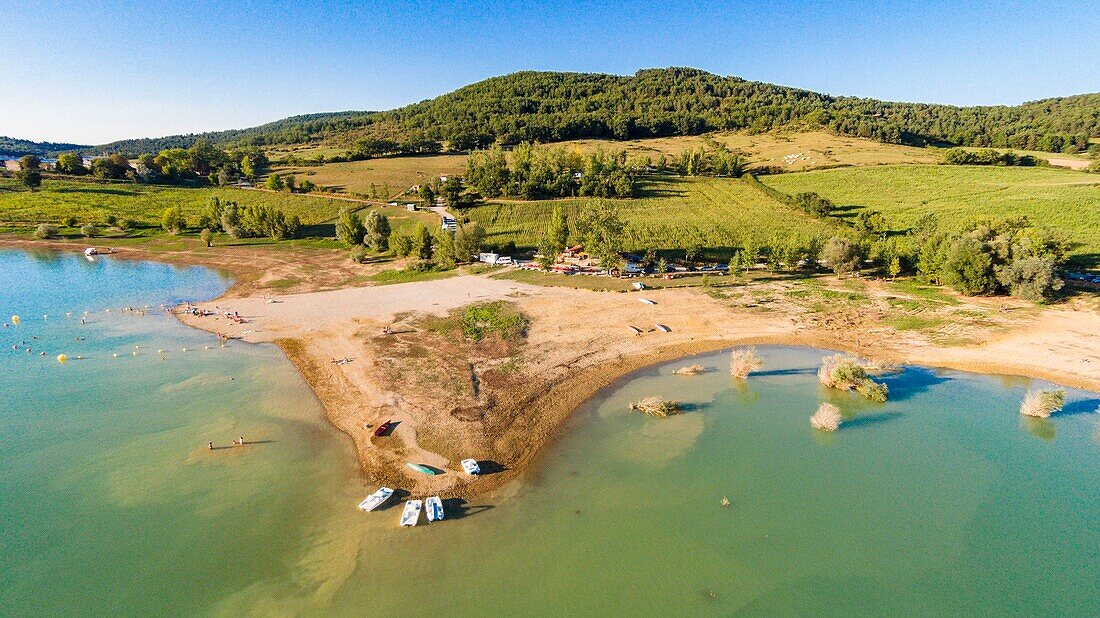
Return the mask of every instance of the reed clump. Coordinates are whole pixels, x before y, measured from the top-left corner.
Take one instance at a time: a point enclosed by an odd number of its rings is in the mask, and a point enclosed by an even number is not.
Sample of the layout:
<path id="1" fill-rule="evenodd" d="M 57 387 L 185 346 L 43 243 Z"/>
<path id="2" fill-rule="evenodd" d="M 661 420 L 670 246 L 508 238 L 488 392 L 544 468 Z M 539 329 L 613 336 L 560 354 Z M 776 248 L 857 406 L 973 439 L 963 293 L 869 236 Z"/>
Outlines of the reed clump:
<path id="1" fill-rule="evenodd" d="M 696 375 L 704 373 L 707 369 L 703 366 L 698 364 L 687 366 L 676 369 L 673 373 L 677 375 Z"/>
<path id="2" fill-rule="evenodd" d="M 886 384 L 874 382 L 868 375 L 867 368 L 854 358 L 843 354 L 838 354 L 823 358 L 822 366 L 818 369 L 818 376 L 821 383 L 828 387 L 840 390 L 854 390 L 868 399 L 878 402 L 885 402 L 888 397 L 888 388 Z"/>
<path id="3" fill-rule="evenodd" d="M 753 346 L 746 348 L 736 349 L 731 353 L 730 372 L 732 377 L 740 379 L 745 379 L 752 371 L 757 371 L 763 367 L 763 360 Z"/>
<path id="4" fill-rule="evenodd" d="M 1029 390 L 1020 406 L 1020 414 L 1032 417 L 1046 418 L 1062 409 L 1065 404 L 1066 392 L 1063 388 L 1056 390 Z"/>
<path id="5" fill-rule="evenodd" d="M 810 423 L 813 428 L 822 431 L 834 432 L 841 426 L 842 418 L 839 408 L 832 404 L 826 402 L 822 402 L 815 413 L 810 418 Z"/>
<path id="6" fill-rule="evenodd" d="M 679 414 L 682 408 L 678 402 L 667 400 L 660 396 L 647 396 L 639 401 L 630 403 L 630 409 L 635 410 L 651 416 L 660 417 L 667 417 Z"/>

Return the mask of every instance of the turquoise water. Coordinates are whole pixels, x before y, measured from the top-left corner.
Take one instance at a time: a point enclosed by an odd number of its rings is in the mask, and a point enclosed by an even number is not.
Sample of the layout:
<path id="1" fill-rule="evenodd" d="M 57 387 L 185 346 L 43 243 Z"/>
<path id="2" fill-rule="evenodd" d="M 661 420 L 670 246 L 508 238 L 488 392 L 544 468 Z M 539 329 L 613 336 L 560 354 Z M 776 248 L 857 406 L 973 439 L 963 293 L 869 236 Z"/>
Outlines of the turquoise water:
<path id="1" fill-rule="evenodd" d="M 1066 413 L 1041 422 L 1019 417 L 1018 402 L 1038 381 L 909 367 L 889 378 L 892 400 L 883 406 L 821 388 L 814 374 L 823 350 L 767 346 L 765 371 L 737 385 L 726 374 L 727 355 L 708 355 L 638 372 L 579 409 L 536 470 L 506 491 L 451 510 L 448 521 L 399 529 L 399 505 L 364 515 L 354 505 L 374 487 L 358 476 L 349 441 L 323 422 L 319 405 L 276 348 L 231 344 L 229 348 L 154 311 L 143 317 L 116 308 L 215 295 L 228 284 L 211 271 L 107 260 L 88 265 L 81 257 L 38 258 L 0 251 L 0 312 L 25 317 L 20 328 L 0 330 L 3 409 L 0 415 L 0 614 L 168 614 L 451 615 L 850 615 L 923 614 L 1100 615 L 1100 548 L 1100 395 L 1071 389 Z M 627 411 L 627 402 L 656 393 L 691 404 L 682 416 L 658 420 Z M 848 419 L 836 434 L 814 433 L 807 420 L 822 399 L 838 404 Z M 48 357 L 10 350 L 10 340 L 34 334 Z M 267 443 L 209 453 L 206 440 L 224 443 L 239 435 Z M 693 378 L 671 375 L 674 368 L 697 362 L 716 370 Z M 89 357 L 60 366 L 53 358 L 58 352 Z"/>

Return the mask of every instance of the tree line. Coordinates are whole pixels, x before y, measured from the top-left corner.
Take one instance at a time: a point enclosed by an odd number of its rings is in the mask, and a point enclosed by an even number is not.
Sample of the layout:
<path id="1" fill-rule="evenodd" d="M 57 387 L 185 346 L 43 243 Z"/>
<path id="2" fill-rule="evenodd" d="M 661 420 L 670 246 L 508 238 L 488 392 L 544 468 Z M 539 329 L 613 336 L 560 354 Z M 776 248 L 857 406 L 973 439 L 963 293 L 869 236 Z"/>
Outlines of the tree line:
<path id="1" fill-rule="evenodd" d="M 777 129 L 826 129 L 842 135 L 868 138 L 890 143 L 952 145 L 1078 153 L 1090 147 L 1088 139 L 1100 136 L 1100 93 L 1049 99 L 1012 106 L 958 106 L 892 102 L 852 97 L 835 97 L 800 89 L 717 75 L 690 68 L 645 69 L 632 76 L 528 71 L 487 79 L 427 101 L 384 112 L 346 112 L 295 117 L 245 130 L 112 143 L 99 150 L 132 154 L 188 146 L 200 140 L 243 146 L 321 142 L 340 144 L 363 156 L 383 145 L 382 152 L 423 152 L 441 147 L 456 151 L 483 149 L 494 143 L 513 145 L 526 141 L 545 143 L 584 138 L 626 139 L 692 135 L 725 130 L 760 132 Z"/>
<path id="2" fill-rule="evenodd" d="M 499 146 L 470 154 L 467 163 L 465 181 L 484 198 L 517 197 L 525 199 L 545 199 L 580 196 L 617 197 L 630 197 L 636 194 L 636 179 L 645 164 L 638 161 L 628 162 L 626 151 L 604 152 L 601 148 L 587 155 L 576 151 L 522 143 L 509 153 L 505 153 Z"/>

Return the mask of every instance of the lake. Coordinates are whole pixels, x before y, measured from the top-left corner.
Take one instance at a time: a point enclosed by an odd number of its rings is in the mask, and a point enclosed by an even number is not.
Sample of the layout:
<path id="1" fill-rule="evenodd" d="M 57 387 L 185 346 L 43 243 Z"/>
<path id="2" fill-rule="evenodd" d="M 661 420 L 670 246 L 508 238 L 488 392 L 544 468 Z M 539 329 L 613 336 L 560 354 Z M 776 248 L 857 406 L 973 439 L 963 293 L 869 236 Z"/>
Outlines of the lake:
<path id="1" fill-rule="evenodd" d="M 0 330 L 3 409 L 0 413 L 0 606 L 9 614 L 262 614 L 393 615 L 398 613 L 632 615 L 1100 614 L 1096 573 L 1100 563 L 1100 395 L 1070 389 L 1066 411 L 1045 420 L 1021 418 L 1018 403 L 1036 380 L 909 367 L 887 377 L 892 401 L 880 405 L 820 387 L 814 374 L 826 350 L 762 346 L 765 368 L 744 382 L 729 379 L 727 354 L 706 355 L 644 370 L 623 379 L 580 408 L 536 468 L 502 493 L 474 499 L 442 522 L 399 528 L 400 504 L 364 515 L 354 507 L 374 487 L 358 473 L 350 440 L 324 422 L 321 406 L 278 348 L 231 343 L 223 348 L 212 335 L 185 328 L 159 309 L 162 303 L 215 297 L 231 283 L 211 270 L 72 255 L 0 251 L 0 316 L 20 315 L 21 324 Z M 687 403 L 685 414 L 661 420 L 631 413 L 627 403 L 654 393 Z M 847 418 L 839 431 L 825 435 L 810 428 L 808 419 L 821 400 L 838 404 Z M 700 376 L 676 376 L 672 370 L 695 362 L 714 369 Z M 229 447 L 242 434 L 252 445 Z"/>

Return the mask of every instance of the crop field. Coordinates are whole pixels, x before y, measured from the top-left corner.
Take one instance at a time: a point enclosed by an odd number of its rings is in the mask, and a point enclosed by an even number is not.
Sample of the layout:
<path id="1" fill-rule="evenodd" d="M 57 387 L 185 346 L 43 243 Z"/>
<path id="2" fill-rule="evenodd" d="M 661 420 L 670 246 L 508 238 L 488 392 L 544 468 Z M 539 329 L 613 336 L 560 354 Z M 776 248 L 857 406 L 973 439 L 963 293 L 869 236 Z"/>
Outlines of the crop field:
<path id="1" fill-rule="evenodd" d="M 863 208 L 875 209 L 885 214 L 891 227 L 896 230 L 906 230 L 924 214 L 934 213 L 947 225 L 961 225 L 967 221 L 986 218 L 998 219 L 1026 215 L 1035 223 L 1060 230 L 1079 245 L 1073 251 L 1079 255 L 1100 255 L 1100 177 L 1073 171 L 1051 168 L 952 166 L 888 166 L 862 169 L 848 168 L 769 176 L 761 179 L 767 185 L 789 194 L 807 191 L 817 192 L 841 207 L 841 217 L 853 217 Z"/>
<path id="2" fill-rule="evenodd" d="M 191 225 L 195 224 L 213 197 L 243 204 L 264 204 L 277 207 L 289 215 L 298 215 L 306 227 L 333 222 L 342 208 L 359 208 L 363 205 L 345 201 L 297 194 L 293 195 L 231 188 L 189 188 L 123 184 L 98 184 L 86 182 L 46 180 L 39 191 L 31 192 L 9 179 L 0 179 L 0 229 L 27 230 L 42 222 L 55 224 L 74 216 L 79 224 L 87 223 L 103 225 L 108 214 L 113 214 L 120 220 L 129 219 L 141 224 L 159 226 L 164 209 L 177 206 Z M 382 208 L 395 232 L 409 232 L 419 223 L 437 225 L 438 217 L 431 213 L 406 211 L 402 209 Z M 334 233 L 330 224 L 326 229 L 305 230 L 308 235 L 330 235 Z"/>
<path id="3" fill-rule="evenodd" d="M 319 166 L 281 167 L 272 170 L 284 174 L 294 174 L 299 182 L 306 179 L 332 192 L 367 194 L 371 184 L 389 186 L 391 197 L 395 197 L 409 187 L 444 175 L 465 173 L 466 155 L 439 155 L 381 158 L 344 163 L 330 163 Z"/>
<path id="4" fill-rule="evenodd" d="M 784 205 L 739 179 L 661 177 L 646 177 L 643 181 L 643 197 L 607 201 L 616 204 L 626 227 L 625 247 L 630 250 L 661 249 L 682 249 L 697 245 L 720 250 L 743 246 L 747 239 L 766 246 L 778 238 L 806 241 L 831 235 L 830 224 Z M 485 228 L 489 242 L 501 244 L 510 240 L 522 247 L 536 247 L 548 226 L 553 208 L 559 204 L 565 206 L 572 227 L 585 209 L 601 200 L 590 198 L 539 201 L 496 201 L 470 208 L 465 214 Z"/>

